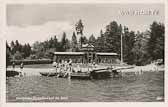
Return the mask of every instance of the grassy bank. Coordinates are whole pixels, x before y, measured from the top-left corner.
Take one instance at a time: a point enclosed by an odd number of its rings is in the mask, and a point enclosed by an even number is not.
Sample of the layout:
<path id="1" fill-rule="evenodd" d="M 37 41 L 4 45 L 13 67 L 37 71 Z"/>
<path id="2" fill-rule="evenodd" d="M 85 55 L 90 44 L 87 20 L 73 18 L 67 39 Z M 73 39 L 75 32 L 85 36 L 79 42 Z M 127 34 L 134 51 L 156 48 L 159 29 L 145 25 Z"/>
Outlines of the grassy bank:
<path id="1" fill-rule="evenodd" d="M 10 65 L 12 65 L 13 62 L 15 62 L 15 65 L 20 65 L 22 61 L 24 64 L 25 65 L 41 64 L 51 64 L 52 62 L 52 60 L 50 59 L 30 59 L 32 60 L 28 59 L 23 59 L 25 60 L 11 60 L 9 64 Z"/>
<path id="2" fill-rule="evenodd" d="M 30 65 L 24 65 L 24 68 L 52 68 L 52 64 L 30 64 L 32 65 L 28 64 Z M 16 65 L 16 68 L 20 68 L 20 65 Z M 12 68 L 12 66 L 9 66 L 9 68 Z"/>

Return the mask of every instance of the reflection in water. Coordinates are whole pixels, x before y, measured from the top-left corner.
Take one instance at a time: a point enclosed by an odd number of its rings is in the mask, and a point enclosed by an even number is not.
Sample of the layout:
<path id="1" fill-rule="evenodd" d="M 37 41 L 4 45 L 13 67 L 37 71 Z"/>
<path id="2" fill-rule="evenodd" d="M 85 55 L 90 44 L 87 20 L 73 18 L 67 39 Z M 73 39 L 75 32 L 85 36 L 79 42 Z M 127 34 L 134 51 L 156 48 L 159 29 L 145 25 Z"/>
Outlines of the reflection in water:
<path id="1" fill-rule="evenodd" d="M 115 78 L 99 80 L 77 80 L 51 77 L 44 77 L 35 75 L 22 77 L 12 77 L 7 80 L 7 102 L 30 102 L 34 101 L 41 102 L 47 101 L 45 102 L 80 102 L 78 101 L 85 102 L 104 102 L 125 101 L 157 101 L 158 96 L 159 98 L 164 96 L 164 72 L 146 72 L 142 75 L 126 74 L 121 78 Z M 28 98 L 35 98 L 37 99 L 23 99 L 23 97 Z M 37 98 L 42 98 L 40 99 L 36 100 L 38 99 Z M 160 100 L 163 101 L 163 99 Z"/>

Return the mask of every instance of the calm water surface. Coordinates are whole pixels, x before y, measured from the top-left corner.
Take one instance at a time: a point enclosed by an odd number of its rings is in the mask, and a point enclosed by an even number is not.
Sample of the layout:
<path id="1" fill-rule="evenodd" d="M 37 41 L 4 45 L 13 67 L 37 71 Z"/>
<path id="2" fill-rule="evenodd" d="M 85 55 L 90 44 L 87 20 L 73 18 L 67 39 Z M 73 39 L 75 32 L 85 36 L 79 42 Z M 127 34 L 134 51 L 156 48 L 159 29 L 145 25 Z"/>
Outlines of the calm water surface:
<path id="1" fill-rule="evenodd" d="M 30 75 L 23 77 L 10 77 L 7 81 L 7 95 L 6 93 L 7 98 L 7 102 L 62 102 L 110 102 L 131 101 L 136 101 L 140 102 L 143 101 L 147 102 L 156 101 L 163 101 L 163 99 L 158 99 L 164 97 L 164 72 L 146 72 L 141 75 L 136 75 L 133 73 L 126 74 L 121 78 L 115 78 L 100 80 L 70 80 L 62 78 L 48 77 L 44 77 L 37 75 Z"/>

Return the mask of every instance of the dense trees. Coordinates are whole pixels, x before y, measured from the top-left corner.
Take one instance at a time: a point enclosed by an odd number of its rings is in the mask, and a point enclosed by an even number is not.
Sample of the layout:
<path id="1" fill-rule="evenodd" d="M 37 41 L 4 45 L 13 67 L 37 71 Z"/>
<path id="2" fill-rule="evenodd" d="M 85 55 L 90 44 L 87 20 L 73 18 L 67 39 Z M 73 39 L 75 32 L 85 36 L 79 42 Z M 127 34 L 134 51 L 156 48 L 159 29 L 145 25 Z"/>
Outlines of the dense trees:
<path id="1" fill-rule="evenodd" d="M 105 43 L 105 47 L 104 51 L 107 52 L 115 52 L 119 54 L 120 54 L 120 48 L 119 48 L 121 45 L 121 41 L 120 43 L 121 37 L 121 33 L 122 29 L 120 24 L 119 26 L 116 21 L 111 22 L 109 25 L 106 26 L 106 30 L 104 34 L 105 39 L 104 37 Z"/>
<path id="2" fill-rule="evenodd" d="M 88 43 L 93 44 L 91 45 L 95 45 L 96 41 L 96 39 L 93 34 L 89 37 Z"/>
<path id="3" fill-rule="evenodd" d="M 60 51 L 64 52 L 69 50 L 70 48 L 70 43 L 68 39 L 66 38 L 66 34 L 67 33 L 63 32 L 63 35 L 60 43 L 61 45 Z"/>
<path id="4" fill-rule="evenodd" d="M 134 48 L 135 40 L 135 33 L 132 31 L 128 31 L 130 30 L 126 27 L 124 27 L 123 40 L 123 52 L 124 62 L 127 62 L 129 64 L 133 64 L 134 62 L 133 63 L 134 56 L 132 50 Z"/>
<path id="5" fill-rule="evenodd" d="M 114 52 L 118 53 L 119 56 L 121 52 L 121 35 L 122 33 L 123 43 L 123 52 L 124 62 L 128 64 L 144 65 L 158 59 L 162 59 L 164 62 L 164 24 L 158 23 L 159 22 L 154 22 L 150 25 L 150 29 L 145 32 L 139 32 L 135 33 L 134 31 L 129 31 L 129 28 L 125 26 L 123 28 L 122 25 L 116 24 L 118 23 L 114 21 L 105 27 L 107 28 L 103 34 L 101 30 L 100 37 L 97 38 L 96 43 L 96 47 L 97 51 L 102 52 Z"/>
<path id="6" fill-rule="evenodd" d="M 98 52 L 105 52 L 105 42 L 106 42 L 102 29 L 100 32 L 100 35 L 97 39 L 95 45 L 95 50 Z"/>
<path id="7" fill-rule="evenodd" d="M 32 58 L 48 58 L 51 56 L 51 52 L 59 51 L 63 52 L 68 51 L 77 52 L 75 51 L 80 51 L 79 48 L 81 44 L 80 45 L 81 41 L 83 44 L 87 43 L 91 44 L 95 46 L 95 51 L 100 52 L 116 52 L 119 56 L 120 58 L 121 50 L 121 36 L 122 34 L 123 42 L 123 58 L 125 63 L 129 64 L 144 65 L 158 59 L 163 59 L 164 62 L 164 35 L 165 37 L 164 30 L 164 24 L 158 23 L 159 22 L 154 22 L 150 25 L 150 29 L 149 29 L 144 32 L 138 32 L 130 31 L 128 27 L 124 26 L 123 26 L 115 21 L 113 21 L 107 25 L 104 32 L 100 29 L 100 34 L 97 38 L 92 34 L 88 39 L 87 37 L 83 35 L 83 29 L 84 26 L 81 20 L 77 23 L 76 28 L 77 33 L 82 35 L 83 36 L 80 35 L 79 40 L 78 40 L 76 35 L 75 32 L 73 32 L 71 40 L 68 40 L 65 32 L 63 32 L 61 41 L 58 41 L 56 35 L 55 35 L 48 40 L 41 42 L 36 42 L 31 46 L 28 44 L 21 45 L 17 39 L 14 43 L 14 41 L 11 41 L 10 46 L 6 43 L 7 49 L 7 54 L 6 58 L 9 59 L 20 59 L 29 57 Z M 7 60 L 7 64 L 8 62 L 10 60 Z"/>
<path id="8" fill-rule="evenodd" d="M 164 29 L 164 25 L 160 23 L 155 22 L 154 21 L 150 27 L 150 32 L 149 30 L 150 35 L 147 47 L 148 48 L 148 52 L 152 60 L 160 59 L 164 59 L 164 34 L 165 36 L 164 31 L 165 33 Z"/>
<path id="9" fill-rule="evenodd" d="M 135 42 L 133 47 L 131 51 L 131 52 L 133 55 L 132 60 L 130 56 L 130 59 L 132 64 L 140 65 L 144 65 L 150 62 L 150 58 L 147 56 L 149 56 L 147 52 L 147 47 L 146 49 L 147 45 L 148 39 L 147 35 L 144 35 L 144 33 L 137 32 L 136 36 L 135 37 Z"/>
<path id="10" fill-rule="evenodd" d="M 11 41 L 10 45 L 12 46 L 7 45 L 9 44 L 7 42 L 6 45 L 8 53 L 11 53 L 9 54 L 11 59 L 20 59 L 25 58 L 29 56 L 30 56 L 31 52 L 31 46 L 28 44 L 21 45 L 17 39 L 14 43 L 14 41 Z"/>

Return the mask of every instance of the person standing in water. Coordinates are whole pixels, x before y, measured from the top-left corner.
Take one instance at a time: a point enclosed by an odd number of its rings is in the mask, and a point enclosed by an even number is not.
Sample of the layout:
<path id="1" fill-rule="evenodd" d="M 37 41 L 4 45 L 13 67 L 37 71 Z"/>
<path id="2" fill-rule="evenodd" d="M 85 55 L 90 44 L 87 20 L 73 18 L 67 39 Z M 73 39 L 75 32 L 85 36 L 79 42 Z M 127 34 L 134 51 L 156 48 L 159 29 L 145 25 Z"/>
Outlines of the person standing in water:
<path id="1" fill-rule="evenodd" d="M 66 60 L 64 63 L 64 68 L 63 66 L 64 72 L 64 77 L 68 76 L 68 62 Z"/>
<path id="2" fill-rule="evenodd" d="M 12 64 L 13 70 L 15 70 L 15 64 L 14 60 Z"/>
<path id="3" fill-rule="evenodd" d="M 68 64 L 68 69 L 69 67 L 68 72 L 68 78 L 70 79 L 71 78 L 72 66 L 72 61 L 73 60 L 69 59 Z"/>
<path id="4" fill-rule="evenodd" d="M 24 62 L 21 62 L 20 67 L 21 73 L 24 75 L 26 75 L 23 71 L 24 64 L 22 63 Z"/>

